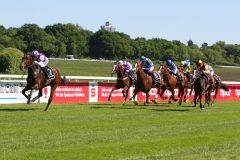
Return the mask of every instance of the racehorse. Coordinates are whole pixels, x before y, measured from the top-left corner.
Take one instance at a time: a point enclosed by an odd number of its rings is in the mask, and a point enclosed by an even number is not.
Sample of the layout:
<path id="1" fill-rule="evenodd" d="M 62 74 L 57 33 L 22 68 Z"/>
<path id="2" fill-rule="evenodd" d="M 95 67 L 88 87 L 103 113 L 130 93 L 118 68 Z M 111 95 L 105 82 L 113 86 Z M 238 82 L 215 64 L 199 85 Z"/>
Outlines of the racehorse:
<path id="1" fill-rule="evenodd" d="M 183 65 L 181 63 L 178 67 L 178 70 L 184 74 L 186 78 L 186 82 L 185 86 L 186 86 L 184 89 L 183 101 L 186 102 L 188 101 L 187 98 L 188 93 L 190 95 L 191 95 L 193 88 L 193 78 L 194 70 L 192 71 L 187 71 L 185 70 Z M 190 94 L 189 92 L 190 89 Z"/>
<path id="2" fill-rule="evenodd" d="M 113 93 L 113 91 L 118 89 L 123 88 L 122 94 L 123 93 L 124 100 L 122 104 L 123 105 L 124 105 L 128 96 L 128 92 L 131 84 L 131 80 L 129 76 L 127 75 L 125 75 L 125 70 L 122 65 L 119 64 L 115 62 L 113 65 L 112 69 L 112 73 L 110 74 L 115 74 L 116 72 L 117 76 L 117 80 L 116 85 L 112 89 L 109 95 L 108 100 L 109 101 L 110 101 L 112 93 Z"/>
<path id="3" fill-rule="evenodd" d="M 202 96 L 205 95 L 205 102 L 210 103 L 210 91 L 211 89 L 209 88 L 207 83 L 208 79 L 204 75 L 203 71 L 199 70 L 196 70 L 194 76 L 195 80 L 194 85 L 194 93 L 195 91 L 194 98 L 194 105 L 196 106 L 199 100 L 200 105 L 200 109 L 203 110 L 205 104 L 202 104 Z"/>
<path id="4" fill-rule="evenodd" d="M 182 79 L 181 83 L 178 83 L 177 77 L 170 73 L 170 70 L 169 70 L 167 65 L 166 64 L 162 64 L 161 66 L 160 64 L 160 73 L 162 76 L 165 83 L 167 84 L 168 88 L 172 94 L 170 98 L 169 96 L 169 103 L 171 103 L 171 99 L 175 101 L 176 101 L 178 100 L 174 98 L 174 89 L 178 87 L 179 88 L 179 92 L 178 95 L 180 99 L 179 100 L 179 105 L 183 104 L 182 103 L 182 98 L 184 94 L 184 88 L 186 88 L 186 82 L 187 80 L 183 73 L 181 71 L 180 73 L 182 77 Z"/>
<path id="5" fill-rule="evenodd" d="M 44 110 L 44 111 L 48 111 L 47 110 L 52 101 L 53 94 L 58 85 L 64 82 L 64 79 L 61 79 L 61 77 L 60 73 L 57 68 L 51 67 L 53 75 L 55 76 L 55 78 L 51 80 L 46 80 L 46 76 L 45 74 L 40 67 L 34 64 L 34 57 L 30 54 L 32 53 L 25 53 L 22 58 L 22 60 L 20 64 L 20 68 L 21 70 L 26 69 L 28 69 L 27 85 L 25 87 L 22 91 L 22 94 L 28 99 L 27 103 L 30 104 L 30 102 L 34 102 L 35 101 L 43 95 L 43 93 L 42 92 L 44 87 L 49 86 L 51 87 L 50 98 L 49 96 L 48 102 Z M 39 90 L 38 95 L 32 99 L 31 98 L 33 89 L 34 90 Z M 30 90 L 30 94 L 28 95 L 27 96 L 25 92 L 29 90 Z"/>
<path id="6" fill-rule="evenodd" d="M 131 99 L 133 98 L 135 104 L 137 104 L 136 100 L 135 102 L 135 97 L 140 91 L 145 93 L 146 94 L 146 98 L 144 102 L 144 105 L 149 104 L 148 97 L 149 99 L 149 92 L 151 89 L 152 88 L 157 88 L 157 95 L 155 96 L 160 95 L 163 99 L 162 95 L 165 90 L 160 93 L 161 88 L 164 88 L 164 86 L 162 86 L 161 79 L 160 75 L 156 72 L 155 72 L 160 78 L 159 83 L 158 81 L 157 85 L 153 85 L 153 78 L 147 73 L 143 70 L 144 64 L 145 63 L 138 60 L 135 65 L 137 77 L 137 82 L 136 82 L 134 91 L 133 95 Z M 155 97 L 155 100 L 157 99 Z M 153 102 L 157 103 L 156 102 L 156 101 Z"/>

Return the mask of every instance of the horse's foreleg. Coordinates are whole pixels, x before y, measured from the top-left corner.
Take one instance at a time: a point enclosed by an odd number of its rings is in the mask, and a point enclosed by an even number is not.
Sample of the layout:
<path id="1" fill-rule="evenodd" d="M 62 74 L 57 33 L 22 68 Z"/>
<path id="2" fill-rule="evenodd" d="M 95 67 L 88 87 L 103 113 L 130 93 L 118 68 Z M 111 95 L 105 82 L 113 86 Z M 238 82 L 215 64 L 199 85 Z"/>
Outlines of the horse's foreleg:
<path id="1" fill-rule="evenodd" d="M 110 101 L 111 97 L 112 94 L 115 89 L 116 91 L 116 87 L 112 88 L 112 89 L 108 97 L 108 101 Z"/>
<path id="2" fill-rule="evenodd" d="M 182 105 L 182 98 L 184 94 L 184 89 L 185 88 L 181 87 L 179 89 L 180 92 L 179 93 L 180 97 L 179 101 L 179 105 Z"/>
<path id="3" fill-rule="evenodd" d="M 127 97 L 128 97 L 128 93 L 129 89 L 127 89 L 126 92 L 124 100 L 122 104 L 123 105 L 125 105 Z"/>
<path id="4" fill-rule="evenodd" d="M 33 88 L 32 90 L 31 86 L 27 85 L 22 91 L 22 93 L 27 99 L 27 104 L 30 104 L 30 100 L 32 95 Z M 30 91 L 29 95 L 26 95 L 26 91 L 28 91 L 29 89 Z"/>
<path id="5" fill-rule="evenodd" d="M 213 105 L 217 96 L 218 90 L 219 90 L 219 86 L 216 86 L 215 93 L 214 92 L 213 102 L 212 100 L 211 105 Z"/>
<path id="6" fill-rule="evenodd" d="M 47 106 L 45 107 L 44 111 L 48 111 L 47 110 L 52 101 L 53 94 L 57 87 L 57 85 L 53 85 L 52 87 L 51 85 L 51 90 L 49 99 L 48 100 Z"/>
<path id="7" fill-rule="evenodd" d="M 140 91 L 135 88 L 134 91 L 134 93 L 132 97 L 133 100 L 135 105 L 139 105 L 138 104 L 135 100 L 135 97 L 139 92 Z"/>
<path id="8" fill-rule="evenodd" d="M 144 105 L 149 104 L 149 100 L 148 102 L 149 96 L 149 90 L 146 94 L 146 100 L 144 104 Z"/>
<path id="9" fill-rule="evenodd" d="M 33 102 L 40 98 L 43 94 L 42 93 L 43 88 L 39 89 L 38 95 L 31 100 L 31 102 Z"/>

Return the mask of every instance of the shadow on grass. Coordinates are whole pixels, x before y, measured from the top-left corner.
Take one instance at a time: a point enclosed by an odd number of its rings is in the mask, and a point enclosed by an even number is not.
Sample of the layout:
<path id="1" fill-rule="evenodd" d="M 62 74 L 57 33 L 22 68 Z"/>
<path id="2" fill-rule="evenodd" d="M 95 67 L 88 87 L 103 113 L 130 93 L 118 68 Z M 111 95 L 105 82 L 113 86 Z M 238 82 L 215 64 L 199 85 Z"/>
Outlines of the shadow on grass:
<path id="1" fill-rule="evenodd" d="M 125 109 L 132 110 L 132 109 L 136 110 L 140 109 L 140 110 L 144 109 L 152 111 L 158 111 L 163 112 L 167 111 L 178 112 L 185 112 L 190 110 L 191 109 L 181 108 L 182 107 L 176 108 L 165 108 L 170 106 L 166 105 L 148 105 L 146 106 L 142 105 L 130 106 L 132 107 L 122 106 L 122 107 L 118 105 L 119 106 L 108 106 L 104 105 L 106 106 L 100 105 L 102 106 L 95 105 L 97 106 L 90 106 L 91 109 L 122 109 L 120 110 Z M 151 108 L 153 107 L 159 107 L 157 108 Z"/>
<path id="2" fill-rule="evenodd" d="M 0 108 L 0 112 L 12 112 L 25 111 L 31 111 L 38 110 L 38 108 Z"/>

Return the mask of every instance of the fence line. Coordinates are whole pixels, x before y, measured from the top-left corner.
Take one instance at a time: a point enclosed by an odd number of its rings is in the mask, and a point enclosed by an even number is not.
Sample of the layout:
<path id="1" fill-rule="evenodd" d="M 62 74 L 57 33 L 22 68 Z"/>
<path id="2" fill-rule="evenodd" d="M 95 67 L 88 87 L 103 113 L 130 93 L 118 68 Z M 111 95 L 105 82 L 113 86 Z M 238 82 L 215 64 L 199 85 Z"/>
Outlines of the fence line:
<path id="1" fill-rule="evenodd" d="M 106 77 L 90 76 L 65 76 L 66 80 L 85 80 L 100 81 L 113 81 L 117 79 L 116 77 Z M 20 79 L 26 79 L 27 77 L 27 75 L 11 75 L 7 74 L 7 75 L 0 74 L 0 80 L 5 80 Z M 240 82 L 234 81 L 223 81 L 223 83 L 234 84 L 240 84 Z M 63 76 L 62 77 L 63 79 Z"/>
<path id="2" fill-rule="evenodd" d="M 66 80 L 85 80 L 100 81 L 113 81 L 117 79 L 116 77 L 106 77 L 90 76 L 65 76 Z M 17 79 L 26 79 L 27 77 L 27 75 L 13 75 L 5 74 L 7 75 L 0 74 L 0 80 L 4 80 Z M 63 79 L 63 76 L 62 77 Z"/>

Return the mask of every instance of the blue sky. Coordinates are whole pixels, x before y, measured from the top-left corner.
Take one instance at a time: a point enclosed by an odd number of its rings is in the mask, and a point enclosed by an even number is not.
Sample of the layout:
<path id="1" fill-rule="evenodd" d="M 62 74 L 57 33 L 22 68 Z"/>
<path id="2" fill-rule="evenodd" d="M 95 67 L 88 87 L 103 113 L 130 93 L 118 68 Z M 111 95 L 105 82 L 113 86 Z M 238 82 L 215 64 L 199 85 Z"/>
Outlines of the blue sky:
<path id="1" fill-rule="evenodd" d="M 209 45 L 221 40 L 231 44 L 240 44 L 240 1 L 236 0 L 37 0 L 5 0 L 1 1 L 0 20 L 0 25 L 4 25 L 6 27 L 19 27 L 27 23 L 33 23 L 37 24 L 41 27 L 43 27 L 57 23 L 69 23 L 78 24 L 85 29 L 95 32 L 107 21 L 109 21 L 116 26 L 117 31 L 126 33 L 131 36 L 131 38 L 141 37 L 150 38 L 163 38 L 169 40 L 179 40 L 185 44 L 190 38 L 195 43 L 199 45 L 206 41 Z"/>

